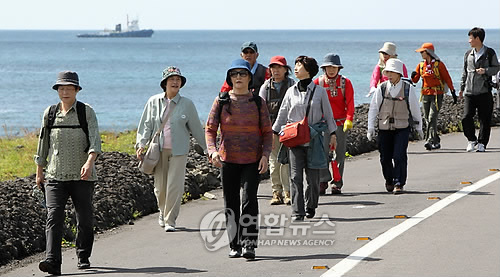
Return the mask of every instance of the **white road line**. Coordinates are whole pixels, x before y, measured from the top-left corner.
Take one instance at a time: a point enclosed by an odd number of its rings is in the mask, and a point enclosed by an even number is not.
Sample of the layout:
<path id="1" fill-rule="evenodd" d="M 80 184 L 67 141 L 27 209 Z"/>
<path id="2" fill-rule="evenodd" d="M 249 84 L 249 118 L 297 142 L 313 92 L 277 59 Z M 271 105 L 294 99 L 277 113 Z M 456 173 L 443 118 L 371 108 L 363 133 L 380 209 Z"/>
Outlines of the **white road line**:
<path id="1" fill-rule="evenodd" d="M 368 243 L 338 263 L 325 273 L 320 276 L 324 277 L 341 277 L 353 268 L 361 261 L 395 238 L 427 218 L 459 199 L 473 192 L 490 183 L 500 179 L 500 171 L 483 179 L 473 184 L 463 188 L 455 193 L 439 201 L 412 217 L 395 226 Z"/>

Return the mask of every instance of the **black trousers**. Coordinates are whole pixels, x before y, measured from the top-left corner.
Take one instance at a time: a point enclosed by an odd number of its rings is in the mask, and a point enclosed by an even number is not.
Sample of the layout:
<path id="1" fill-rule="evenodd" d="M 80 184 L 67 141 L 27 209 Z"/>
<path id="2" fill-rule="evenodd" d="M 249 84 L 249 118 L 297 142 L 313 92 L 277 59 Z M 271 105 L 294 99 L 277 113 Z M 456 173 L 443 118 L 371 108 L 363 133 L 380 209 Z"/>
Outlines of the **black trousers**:
<path id="1" fill-rule="evenodd" d="M 56 263 L 62 263 L 61 245 L 63 233 L 63 226 L 65 219 L 65 206 L 70 196 L 75 208 L 77 224 L 76 246 L 77 258 L 86 258 L 90 257 L 92 250 L 94 238 L 93 227 L 93 207 L 92 203 L 94 187 L 94 182 L 86 181 L 63 181 L 49 180 L 45 187 L 47 211 L 46 234 L 46 258 Z"/>
<path id="2" fill-rule="evenodd" d="M 409 136 L 409 127 L 404 129 L 388 130 L 379 130 L 378 139 L 378 144 L 380 155 L 380 161 L 382 168 L 384 179 L 389 183 L 398 184 L 403 186 L 406 184 L 407 174 L 407 168 L 408 164 L 407 159 L 407 151 Z"/>
<path id="3" fill-rule="evenodd" d="M 246 164 L 236 164 L 223 162 L 221 172 L 222 184 L 224 196 L 226 223 L 231 249 L 237 249 L 243 246 L 252 246 L 257 247 L 258 241 L 258 217 L 259 211 L 257 197 L 257 193 L 260 180 L 260 176 L 258 170 L 258 163 Z M 240 202 L 240 188 L 243 187 L 242 198 Z"/>
<path id="4" fill-rule="evenodd" d="M 493 98 L 491 93 L 483 93 L 478 95 L 465 95 L 464 112 L 462 123 L 464 134 L 467 137 L 468 141 L 478 141 L 486 146 L 488 144 L 491 130 L 491 120 L 493 109 Z M 475 132 L 474 117 L 477 111 L 478 117 L 480 125 L 479 137 L 476 137 Z"/>

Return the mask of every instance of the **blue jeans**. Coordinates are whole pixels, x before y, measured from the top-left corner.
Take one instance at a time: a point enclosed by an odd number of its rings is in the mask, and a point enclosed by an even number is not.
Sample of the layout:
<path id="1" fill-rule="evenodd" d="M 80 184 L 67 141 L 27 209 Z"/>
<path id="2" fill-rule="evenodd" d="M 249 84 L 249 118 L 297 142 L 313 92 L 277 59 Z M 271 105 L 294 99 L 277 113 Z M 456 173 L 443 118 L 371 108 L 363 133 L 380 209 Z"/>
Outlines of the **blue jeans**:
<path id="1" fill-rule="evenodd" d="M 409 128 L 403 128 L 405 129 L 387 130 L 379 130 L 378 139 L 378 146 L 380 154 L 380 162 L 382 167 L 383 175 L 387 183 L 397 184 L 398 183 L 402 186 L 406 184 L 407 174 L 407 151 L 409 136 Z"/>
<path id="2" fill-rule="evenodd" d="M 65 208 L 68 198 L 71 197 L 75 209 L 77 225 L 76 246 L 77 258 L 89 258 L 92 251 L 94 237 L 93 228 L 93 207 L 92 203 L 94 188 L 94 182 L 81 180 L 77 181 L 63 181 L 49 180 L 45 187 L 47 211 L 46 234 L 46 259 L 56 263 L 61 264 L 62 260 L 61 248 L 61 244 L 63 233 L 63 226 L 65 219 Z"/>

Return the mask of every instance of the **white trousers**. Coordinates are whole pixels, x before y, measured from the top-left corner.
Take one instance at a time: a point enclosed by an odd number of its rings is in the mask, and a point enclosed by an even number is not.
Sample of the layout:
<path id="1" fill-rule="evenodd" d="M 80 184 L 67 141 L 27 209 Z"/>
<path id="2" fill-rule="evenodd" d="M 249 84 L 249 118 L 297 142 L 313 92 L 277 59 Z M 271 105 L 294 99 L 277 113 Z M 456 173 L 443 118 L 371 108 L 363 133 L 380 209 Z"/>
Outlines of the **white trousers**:
<path id="1" fill-rule="evenodd" d="M 155 169 L 154 176 L 154 191 L 158 204 L 159 211 L 163 213 L 165 222 L 165 223 L 174 227 L 180 211 L 181 202 L 184 190 L 187 155 L 176 156 L 172 156 L 171 149 L 162 149 L 161 158 Z"/>

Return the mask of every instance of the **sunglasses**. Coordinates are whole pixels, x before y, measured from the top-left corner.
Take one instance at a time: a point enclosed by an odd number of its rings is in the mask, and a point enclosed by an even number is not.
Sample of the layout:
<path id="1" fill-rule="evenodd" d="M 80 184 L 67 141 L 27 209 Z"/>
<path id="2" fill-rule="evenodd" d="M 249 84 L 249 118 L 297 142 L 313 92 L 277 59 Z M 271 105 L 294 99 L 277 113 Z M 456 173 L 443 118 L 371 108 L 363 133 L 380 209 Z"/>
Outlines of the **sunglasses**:
<path id="1" fill-rule="evenodd" d="M 240 75 L 242 77 L 246 77 L 250 74 L 246 71 L 244 70 L 242 71 L 231 71 L 229 74 L 230 77 L 237 77 L 237 75 Z"/>
<path id="2" fill-rule="evenodd" d="M 242 51 L 244 54 L 255 54 L 256 52 L 252 50 L 246 50 Z"/>

